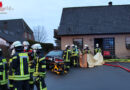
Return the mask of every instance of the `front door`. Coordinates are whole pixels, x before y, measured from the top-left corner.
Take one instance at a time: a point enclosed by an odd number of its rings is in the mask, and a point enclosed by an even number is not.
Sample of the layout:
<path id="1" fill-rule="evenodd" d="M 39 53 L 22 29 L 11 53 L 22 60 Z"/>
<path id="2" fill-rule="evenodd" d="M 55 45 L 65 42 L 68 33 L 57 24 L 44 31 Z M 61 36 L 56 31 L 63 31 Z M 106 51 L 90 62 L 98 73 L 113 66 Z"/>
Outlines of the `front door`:
<path id="1" fill-rule="evenodd" d="M 114 58 L 115 56 L 115 39 L 113 38 L 95 38 L 94 43 L 95 48 L 97 43 L 98 43 L 100 48 L 102 49 L 102 53 L 105 58 Z"/>

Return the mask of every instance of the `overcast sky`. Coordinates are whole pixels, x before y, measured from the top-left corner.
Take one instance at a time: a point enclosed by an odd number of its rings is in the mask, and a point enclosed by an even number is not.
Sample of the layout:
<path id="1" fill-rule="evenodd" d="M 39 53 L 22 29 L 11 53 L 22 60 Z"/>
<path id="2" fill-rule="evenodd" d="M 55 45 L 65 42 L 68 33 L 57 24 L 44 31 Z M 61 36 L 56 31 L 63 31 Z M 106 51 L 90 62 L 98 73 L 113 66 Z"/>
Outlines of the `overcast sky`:
<path id="1" fill-rule="evenodd" d="M 130 0 L 0 0 L 1 1 L 3 2 L 3 7 L 6 6 L 10 6 L 15 9 L 12 11 L 7 11 L 7 14 L 0 14 L 0 20 L 7 19 L 14 19 L 23 18 L 29 26 L 33 29 L 33 27 L 39 25 L 44 26 L 48 34 L 48 41 L 46 42 L 53 43 L 54 43 L 53 34 L 53 29 L 57 29 L 59 25 L 61 17 L 63 7 L 69 7 L 86 6 L 92 6 L 107 5 L 109 1 L 112 1 L 114 5 L 130 4 Z"/>

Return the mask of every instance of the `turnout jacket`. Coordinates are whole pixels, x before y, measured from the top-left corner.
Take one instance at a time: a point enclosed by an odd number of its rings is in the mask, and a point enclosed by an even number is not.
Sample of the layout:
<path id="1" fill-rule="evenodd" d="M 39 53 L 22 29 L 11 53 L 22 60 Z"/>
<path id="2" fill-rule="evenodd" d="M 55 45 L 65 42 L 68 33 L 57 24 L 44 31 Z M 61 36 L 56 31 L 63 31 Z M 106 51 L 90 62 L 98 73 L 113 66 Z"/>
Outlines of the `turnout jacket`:
<path id="1" fill-rule="evenodd" d="M 76 48 L 72 48 L 72 56 L 79 56 L 79 50 Z"/>
<path id="2" fill-rule="evenodd" d="M 34 76 L 37 77 L 38 76 L 45 77 L 46 73 L 46 62 L 45 57 L 41 54 L 37 55 L 35 57 L 35 69 Z"/>
<path id="3" fill-rule="evenodd" d="M 70 49 L 66 49 L 65 51 L 64 49 L 63 56 L 65 62 L 70 62 L 71 52 L 71 50 Z"/>
<path id="4" fill-rule="evenodd" d="M 4 85 L 8 83 L 7 70 L 8 67 L 6 59 L 4 57 L 0 57 L 0 85 Z"/>
<path id="5" fill-rule="evenodd" d="M 30 49 L 28 50 L 24 50 L 24 52 L 28 54 L 29 58 L 29 61 L 30 73 L 33 73 L 35 70 L 35 65 L 33 57 L 34 57 L 33 51 Z"/>
<path id="6" fill-rule="evenodd" d="M 102 52 L 101 48 L 95 48 L 95 53 Z"/>
<path id="7" fill-rule="evenodd" d="M 18 81 L 25 80 L 29 80 L 30 79 L 30 75 L 29 70 L 30 70 L 29 65 L 29 58 L 27 53 L 19 52 L 21 53 L 15 53 L 12 58 L 10 64 L 10 71 L 11 69 L 10 74 L 11 72 L 12 76 L 11 78 L 14 80 L 20 80 Z"/>

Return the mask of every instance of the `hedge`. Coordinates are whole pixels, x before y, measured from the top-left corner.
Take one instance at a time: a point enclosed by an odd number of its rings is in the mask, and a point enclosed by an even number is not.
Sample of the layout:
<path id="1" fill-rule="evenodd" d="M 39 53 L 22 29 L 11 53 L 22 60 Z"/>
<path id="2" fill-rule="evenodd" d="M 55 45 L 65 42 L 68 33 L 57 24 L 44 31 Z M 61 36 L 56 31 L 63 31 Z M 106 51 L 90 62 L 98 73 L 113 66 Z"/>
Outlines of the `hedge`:
<path id="1" fill-rule="evenodd" d="M 52 43 L 41 43 L 36 41 L 28 40 L 28 41 L 30 44 L 31 45 L 38 43 L 40 43 L 42 47 L 44 52 L 47 53 L 52 50 L 54 49 L 54 47 Z"/>

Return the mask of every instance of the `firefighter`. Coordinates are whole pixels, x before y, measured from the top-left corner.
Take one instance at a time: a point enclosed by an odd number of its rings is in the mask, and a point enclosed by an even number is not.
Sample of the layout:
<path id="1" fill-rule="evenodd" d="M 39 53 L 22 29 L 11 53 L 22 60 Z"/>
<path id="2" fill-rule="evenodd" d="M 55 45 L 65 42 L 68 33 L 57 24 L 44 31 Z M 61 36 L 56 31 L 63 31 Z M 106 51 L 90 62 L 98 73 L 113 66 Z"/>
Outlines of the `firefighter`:
<path id="1" fill-rule="evenodd" d="M 30 77 L 29 84 L 30 88 L 29 86 L 30 90 L 32 90 L 34 89 L 34 87 L 33 74 L 35 70 L 34 67 L 35 65 L 34 64 L 33 53 L 31 48 L 30 50 L 30 45 L 28 41 L 23 41 L 24 51 L 24 52 L 28 53 L 29 58 L 29 62 L 30 72 Z"/>
<path id="2" fill-rule="evenodd" d="M 96 44 L 96 50 L 95 48 L 96 55 L 94 57 L 95 61 L 96 59 L 95 66 L 99 66 L 104 64 L 102 52 L 101 48 L 99 48 L 99 44 Z"/>
<path id="3" fill-rule="evenodd" d="M 2 56 L 2 49 L 0 49 L 0 90 L 8 90 L 8 84 L 7 86 L 8 83 L 7 70 L 8 67 L 6 59 Z"/>
<path id="4" fill-rule="evenodd" d="M 9 88 L 10 90 L 14 90 L 13 79 L 13 72 L 12 68 L 10 68 L 9 69 L 9 73 L 8 77 L 9 81 Z M 12 62 L 12 58 L 15 53 L 15 49 L 13 43 L 10 48 L 11 52 L 10 58 L 11 57 L 9 60 L 9 68 L 10 66 L 10 65 Z"/>
<path id="5" fill-rule="evenodd" d="M 24 51 L 22 43 L 19 41 L 15 41 L 13 44 L 16 52 L 15 53 L 12 57 L 12 60 L 10 64 L 10 70 L 12 70 L 13 74 L 13 78 L 12 76 L 13 80 L 14 90 L 29 90 L 29 86 L 28 82 L 30 78 L 29 67 L 28 63 L 29 65 L 29 59 L 28 54 L 23 52 Z"/>
<path id="6" fill-rule="evenodd" d="M 68 45 L 65 46 L 66 48 L 63 53 L 63 56 L 65 64 L 64 66 L 65 72 L 68 72 L 70 68 L 70 59 L 71 53 L 70 46 Z"/>
<path id="7" fill-rule="evenodd" d="M 34 44 L 32 47 L 34 51 L 35 55 L 35 57 L 33 57 L 37 60 L 35 60 L 36 64 L 35 67 L 35 71 L 33 75 L 34 77 L 35 84 L 37 88 L 37 90 L 47 90 L 46 84 L 45 83 L 46 69 L 46 62 L 44 57 L 43 54 L 42 48 L 40 44 Z"/>
<path id="8" fill-rule="evenodd" d="M 101 48 L 99 48 L 99 44 L 97 42 L 95 50 L 96 55 L 98 52 L 102 52 Z"/>
<path id="9" fill-rule="evenodd" d="M 73 66 L 79 66 L 79 53 L 78 49 L 76 45 L 72 45 L 71 58 Z"/>

